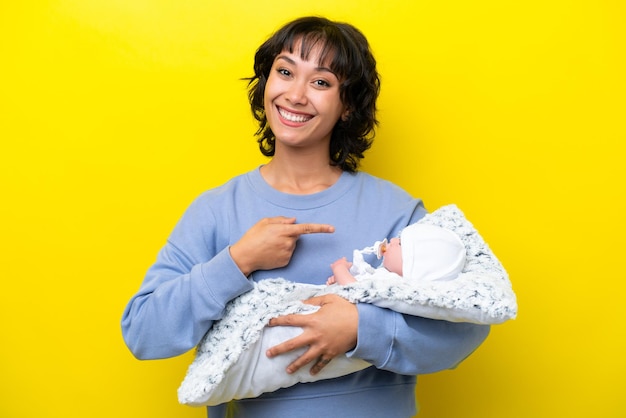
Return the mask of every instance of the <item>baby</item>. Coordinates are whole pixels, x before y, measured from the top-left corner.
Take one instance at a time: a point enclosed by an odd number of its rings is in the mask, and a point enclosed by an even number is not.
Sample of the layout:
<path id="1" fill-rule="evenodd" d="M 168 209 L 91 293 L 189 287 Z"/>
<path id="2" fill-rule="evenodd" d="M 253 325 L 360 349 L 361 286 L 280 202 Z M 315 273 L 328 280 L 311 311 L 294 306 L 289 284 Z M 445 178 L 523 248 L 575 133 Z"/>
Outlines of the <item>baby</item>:
<path id="1" fill-rule="evenodd" d="M 437 226 L 416 223 L 403 229 L 399 238 L 392 238 L 389 242 L 385 240 L 363 250 L 354 252 L 353 262 L 348 262 L 344 257 L 331 264 L 333 275 L 327 280 L 327 284 L 336 284 L 344 285 L 375 274 L 381 274 L 381 270 L 412 280 L 430 281 L 435 280 L 450 280 L 455 278 L 462 270 L 465 263 L 466 252 L 463 244 L 458 235 L 451 231 Z M 376 253 L 379 259 L 383 258 L 382 266 L 376 269 L 363 260 L 363 253 Z"/>

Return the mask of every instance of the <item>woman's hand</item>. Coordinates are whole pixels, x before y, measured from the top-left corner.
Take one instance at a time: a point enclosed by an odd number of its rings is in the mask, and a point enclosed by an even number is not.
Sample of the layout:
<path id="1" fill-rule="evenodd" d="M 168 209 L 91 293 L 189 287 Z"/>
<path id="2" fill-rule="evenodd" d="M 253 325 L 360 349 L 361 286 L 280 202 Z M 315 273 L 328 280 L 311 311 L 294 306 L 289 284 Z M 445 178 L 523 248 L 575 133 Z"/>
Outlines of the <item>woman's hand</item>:
<path id="1" fill-rule="evenodd" d="M 287 372 L 292 373 L 309 363 L 313 362 L 310 374 L 316 374 L 335 357 L 353 349 L 357 344 L 358 321 L 358 310 L 354 304 L 336 295 L 325 295 L 305 300 L 304 303 L 320 306 L 319 310 L 315 313 L 302 315 L 298 314 L 287 315 L 272 319 L 268 325 L 273 326 L 297 326 L 303 328 L 303 333 L 296 337 L 270 348 L 266 353 L 268 357 L 273 357 L 302 347 L 309 346 L 308 350 L 288 366 Z"/>
<path id="2" fill-rule="evenodd" d="M 244 275 L 248 276 L 256 270 L 269 270 L 282 267 L 288 264 L 295 249 L 297 241 L 301 234 L 320 233 L 334 233 L 334 227 L 330 225 L 310 223 L 296 224 L 296 218 L 276 217 L 262 219 L 250 228 L 239 241 L 230 247 L 231 256 Z"/>

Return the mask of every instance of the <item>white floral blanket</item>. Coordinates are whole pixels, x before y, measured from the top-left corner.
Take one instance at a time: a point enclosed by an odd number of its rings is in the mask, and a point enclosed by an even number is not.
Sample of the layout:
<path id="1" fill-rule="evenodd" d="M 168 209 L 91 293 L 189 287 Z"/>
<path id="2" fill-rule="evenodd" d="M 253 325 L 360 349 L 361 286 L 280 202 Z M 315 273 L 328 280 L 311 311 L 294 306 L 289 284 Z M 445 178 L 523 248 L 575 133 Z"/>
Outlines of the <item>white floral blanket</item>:
<path id="1" fill-rule="evenodd" d="M 371 366 L 367 362 L 342 356 L 337 357 L 317 375 L 312 376 L 306 367 L 293 374 L 287 374 L 284 369 L 303 353 L 304 349 L 270 359 L 265 356 L 266 349 L 302 333 L 300 327 L 265 327 L 271 318 L 292 313 L 311 313 L 319 308 L 300 302 L 310 297 L 333 292 L 353 302 L 370 303 L 406 314 L 456 322 L 469 322 L 481 324 L 500 324 L 517 316 L 517 302 L 507 273 L 478 232 L 455 205 L 447 205 L 429 214 L 417 222 L 444 227 L 457 233 L 465 245 L 467 260 L 462 272 L 455 280 L 419 282 L 390 278 L 375 277 L 344 286 L 311 285 L 291 282 L 279 278 L 255 283 L 253 290 L 228 303 L 223 319 L 215 323 L 198 345 L 195 358 L 178 390 L 179 402 L 192 406 L 215 405 L 235 399 L 249 398 L 299 383 L 342 376 Z"/>

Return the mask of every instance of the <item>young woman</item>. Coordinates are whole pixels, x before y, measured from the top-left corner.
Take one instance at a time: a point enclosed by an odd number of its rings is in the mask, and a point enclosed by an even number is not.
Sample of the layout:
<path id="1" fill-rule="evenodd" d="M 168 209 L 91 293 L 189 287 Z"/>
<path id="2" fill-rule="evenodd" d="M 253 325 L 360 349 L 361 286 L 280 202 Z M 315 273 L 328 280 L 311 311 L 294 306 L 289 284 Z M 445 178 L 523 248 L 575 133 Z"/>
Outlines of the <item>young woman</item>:
<path id="1" fill-rule="evenodd" d="M 255 56 L 254 75 L 250 80 L 250 100 L 253 113 L 259 124 L 259 147 L 271 159 L 268 163 L 201 195 L 185 212 L 124 312 L 121 326 L 126 343 L 135 356 L 144 360 L 171 357 L 192 350 L 215 321 L 221 318 L 225 304 L 252 288 L 251 282 L 279 276 L 297 282 L 324 284 L 330 273 L 330 265 L 340 253 L 349 255 L 354 248 L 363 248 L 382 236 L 394 236 L 426 214 L 423 204 L 393 184 L 357 170 L 360 159 L 372 143 L 379 83 L 376 65 L 366 39 L 354 26 L 309 16 L 286 24 L 260 47 Z M 299 417 L 324 416 L 409 418 L 416 413 L 414 394 L 417 375 L 454 367 L 478 347 L 488 334 L 489 326 L 446 322 L 405 315 L 367 304 L 353 304 L 337 296 L 329 295 L 307 301 L 321 307 L 314 315 L 290 315 L 272 320 L 271 326 L 299 326 L 305 330 L 300 336 L 269 349 L 267 356 L 275 356 L 303 346 L 309 349 L 283 372 L 288 373 L 306 367 L 316 374 L 336 356 L 343 353 L 369 362 L 375 366 L 347 376 L 294 386 L 235 403 L 236 417 Z M 208 408 L 210 418 L 225 416 L 225 405 Z"/>

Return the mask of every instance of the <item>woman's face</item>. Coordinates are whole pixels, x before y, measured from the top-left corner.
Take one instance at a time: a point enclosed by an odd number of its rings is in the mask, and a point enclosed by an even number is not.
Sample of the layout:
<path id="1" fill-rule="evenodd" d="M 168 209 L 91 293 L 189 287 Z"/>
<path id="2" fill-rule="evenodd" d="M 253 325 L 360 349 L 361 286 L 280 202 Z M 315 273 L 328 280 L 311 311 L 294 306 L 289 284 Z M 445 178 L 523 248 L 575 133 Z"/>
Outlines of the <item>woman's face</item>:
<path id="1" fill-rule="evenodd" d="M 402 249 L 401 244 L 399 238 L 392 238 L 386 248 L 383 254 L 383 266 L 388 270 L 402 276 Z"/>
<path id="2" fill-rule="evenodd" d="M 277 151 L 280 146 L 293 147 L 324 147 L 328 150 L 332 131 L 338 120 L 346 110 L 340 99 L 340 81 L 327 65 L 318 63 L 319 51 L 317 47 L 312 50 L 308 60 L 302 60 L 299 46 L 292 52 L 284 51 L 275 58 L 265 87 L 264 98 L 264 106 L 268 122 L 276 138 Z"/>

